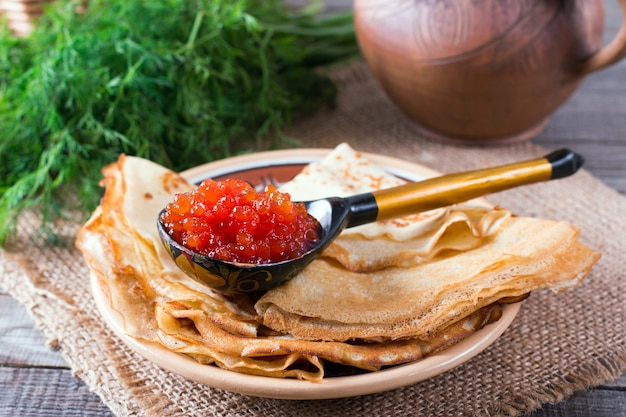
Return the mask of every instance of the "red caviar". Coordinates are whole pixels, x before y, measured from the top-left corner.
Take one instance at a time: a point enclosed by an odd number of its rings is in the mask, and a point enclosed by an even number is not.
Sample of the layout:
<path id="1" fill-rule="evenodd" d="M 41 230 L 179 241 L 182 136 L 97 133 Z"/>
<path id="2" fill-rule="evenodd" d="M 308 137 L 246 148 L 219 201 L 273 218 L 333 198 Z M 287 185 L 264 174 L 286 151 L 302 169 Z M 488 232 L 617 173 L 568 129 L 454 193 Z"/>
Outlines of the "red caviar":
<path id="1" fill-rule="evenodd" d="M 167 205 L 161 219 L 167 231 L 177 242 L 194 251 L 213 258 L 234 262 L 260 264 L 277 262 L 298 257 L 307 252 L 321 236 L 318 221 L 308 214 L 303 203 L 291 201 L 289 194 L 278 191 L 275 186 L 270 185 L 264 191 L 258 192 L 245 181 L 234 179 L 219 181 L 208 179 L 201 183 L 196 190 L 175 195 L 174 200 Z"/>

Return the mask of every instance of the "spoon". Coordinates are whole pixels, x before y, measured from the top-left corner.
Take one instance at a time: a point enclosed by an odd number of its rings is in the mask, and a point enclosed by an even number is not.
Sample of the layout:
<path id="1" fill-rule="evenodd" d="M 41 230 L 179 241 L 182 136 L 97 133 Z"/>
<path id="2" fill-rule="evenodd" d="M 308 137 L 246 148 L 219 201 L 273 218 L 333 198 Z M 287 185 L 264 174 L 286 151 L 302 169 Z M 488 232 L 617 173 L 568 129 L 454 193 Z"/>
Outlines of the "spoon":
<path id="1" fill-rule="evenodd" d="M 339 234 L 345 229 L 377 221 L 387 220 L 451 205 L 496 192 L 524 185 L 567 177 L 578 171 L 584 161 L 581 156 L 567 149 L 561 149 L 540 158 L 489 168 L 440 176 L 391 188 L 345 197 L 333 197 L 305 202 L 308 213 L 317 219 L 321 227 L 321 233 L 317 245 L 300 257 L 279 262 L 263 264 L 248 264 L 231 262 L 208 257 L 195 252 L 176 242 L 167 232 L 161 220 L 162 211 L 158 217 L 157 226 L 161 241 L 180 269 L 192 278 L 209 287 L 220 291 L 246 293 L 267 291 L 288 281 L 322 253 Z"/>

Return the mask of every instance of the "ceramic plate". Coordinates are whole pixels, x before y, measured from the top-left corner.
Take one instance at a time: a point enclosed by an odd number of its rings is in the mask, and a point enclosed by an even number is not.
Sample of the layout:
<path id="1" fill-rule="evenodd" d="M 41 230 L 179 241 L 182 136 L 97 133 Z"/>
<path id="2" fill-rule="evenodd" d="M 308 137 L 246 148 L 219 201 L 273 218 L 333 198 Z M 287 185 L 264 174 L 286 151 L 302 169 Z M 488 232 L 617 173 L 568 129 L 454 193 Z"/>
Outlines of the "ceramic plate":
<path id="1" fill-rule="evenodd" d="M 445 350 L 418 361 L 378 371 L 348 376 L 329 377 L 318 383 L 297 380 L 248 375 L 225 370 L 211 365 L 202 365 L 183 355 L 172 352 L 159 345 L 134 339 L 124 333 L 122 317 L 111 308 L 96 279 L 91 280 L 95 301 L 108 326 L 131 348 L 147 359 L 167 370 L 211 387 L 253 396 L 281 399 L 305 400 L 339 398 L 370 394 L 390 390 L 422 381 L 447 371 L 467 361 L 481 352 L 494 342 L 509 326 L 519 311 L 521 303 L 504 305 L 502 318 L 495 323 L 488 325 L 468 338 Z M 231 158 L 210 163 L 186 171 L 182 174 L 193 183 L 209 177 L 213 178 L 236 177 L 257 185 L 287 181 L 300 171 L 305 164 L 320 159 L 328 153 L 329 149 L 303 149 L 299 150 L 271 151 Z M 367 154 L 371 160 L 396 175 L 413 181 L 438 174 L 437 172 L 394 158 Z"/>

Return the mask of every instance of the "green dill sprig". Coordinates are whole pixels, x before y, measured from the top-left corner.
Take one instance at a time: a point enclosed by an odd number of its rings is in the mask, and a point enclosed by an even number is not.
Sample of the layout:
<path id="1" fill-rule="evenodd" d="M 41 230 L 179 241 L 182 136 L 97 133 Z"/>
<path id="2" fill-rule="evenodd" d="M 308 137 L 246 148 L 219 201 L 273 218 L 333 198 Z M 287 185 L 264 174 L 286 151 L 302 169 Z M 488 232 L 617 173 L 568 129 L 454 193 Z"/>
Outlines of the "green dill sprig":
<path id="1" fill-rule="evenodd" d="M 323 15 L 318 2 L 299 9 L 291 9 L 278 0 L 165 0 L 89 0 L 84 7 L 73 1 L 59 0 L 50 7 L 27 38 L 15 38 L 4 26 L 0 31 L 0 244 L 15 232 L 16 220 L 27 209 L 36 209 L 43 218 L 42 231 L 54 237 L 54 223 L 68 212 L 86 213 L 95 207 L 101 195 L 98 184 L 103 166 L 117 159 L 120 153 L 145 157 L 177 171 L 246 150 L 253 141 L 269 141 L 268 146 L 286 145 L 280 129 L 297 118 L 333 100 L 335 88 L 331 81 L 318 73 L 315 68 L 348 58 L 358 53 L 350 13 Z"/>

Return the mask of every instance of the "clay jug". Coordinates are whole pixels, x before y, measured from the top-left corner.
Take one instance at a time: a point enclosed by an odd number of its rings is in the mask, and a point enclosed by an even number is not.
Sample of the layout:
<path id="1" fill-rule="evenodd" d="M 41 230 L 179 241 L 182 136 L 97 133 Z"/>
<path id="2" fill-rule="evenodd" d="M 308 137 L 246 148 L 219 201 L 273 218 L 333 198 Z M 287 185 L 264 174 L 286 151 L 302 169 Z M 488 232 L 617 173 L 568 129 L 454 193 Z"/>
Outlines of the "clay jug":
<path id="1" fill-rule="evenodd" d="M 369 68 L 391 100 L 404 111 L 419 130 L 428 137 L 472 144 L 488 144 L 525 140 L 539 133 L 552 113 L 571 96 L 585 76 L 620 60 L 626 53 L 626 30 L 623 23 L 617 36 L 603 48 L 604 12 L 603 0 L 354 0 L 355 29 L 360 48 Z M 626 21 L 626 0 L 619 0 L 620 5 Z"/>

